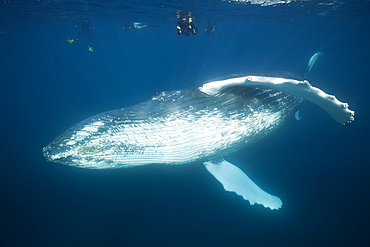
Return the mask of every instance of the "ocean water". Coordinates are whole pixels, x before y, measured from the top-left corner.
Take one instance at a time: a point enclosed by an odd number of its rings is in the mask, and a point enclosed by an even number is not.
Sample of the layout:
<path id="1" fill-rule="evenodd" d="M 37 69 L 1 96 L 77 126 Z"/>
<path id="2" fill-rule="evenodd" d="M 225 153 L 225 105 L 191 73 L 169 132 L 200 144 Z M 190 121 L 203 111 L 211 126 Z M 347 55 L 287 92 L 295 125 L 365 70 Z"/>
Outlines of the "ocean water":
<path id="1" fill-rule="evenodd" d="M 81 1 L 18 1 L 0 1 L 0 107 L 1 111 L 0 188 L 1 246 L 367 246 L 370 240 L 369 218 L 370 188 L 369 122 L 370 86 L 369 72 L 370 58 L 370 1 L 223 1 L 219 0 L 201 1 L 151 1 Z M 112 170 L 85 170 L 47 162 L 42 153 L 42 148 L 65 130 L 80 121 L 97 113 L 137 104 L 148 99 L 156 92 L 192 87 L 217 77 L 249 71 L 287 71 L 303 76 L 309 58 L 318 51 L 325 53 L 314 66 L 308 78 L 312 84 L 348 103 L 356 113 L 354 122 L 344 126 L 338 124 L 325 112 L 311 103 L 306 103 L 301 109 L 302 121 L 292 119 L 274 133 L 255 144 L 227 157 L 229 161 L 241 168 L 262 188 L 282 199 L 283 208 L 273 211 L 260 205 L 251 205 L 233 193 L 223 191 L 222 186 L 209 174 L 201 163 L 178 166 L 152 166 Z M 187 37 L 176 35 L 176 10 L 192 11 L 198 34 Z M 79 41 L 70 45 L 66 40 L 76 37 L 78 30 L 75 25 L 85 15 L 95 26 L 91 31 L 93 52 L 88 51 L 88 37 L 83 32 Z M 147 28 L 123 31 L 124 22 L 138 22 L 154 25 Z M 215 33 L 208 36 L 204 33 L 205 25 L 210 22 L 215 24 Z"/>

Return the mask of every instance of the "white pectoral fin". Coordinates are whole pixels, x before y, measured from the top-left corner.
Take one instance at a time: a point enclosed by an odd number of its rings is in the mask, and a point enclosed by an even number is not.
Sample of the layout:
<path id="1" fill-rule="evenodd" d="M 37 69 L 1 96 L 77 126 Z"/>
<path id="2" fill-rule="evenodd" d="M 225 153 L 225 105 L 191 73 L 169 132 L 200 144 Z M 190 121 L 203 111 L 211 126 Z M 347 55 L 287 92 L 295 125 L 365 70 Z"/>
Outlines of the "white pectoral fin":
<path id="1" fill-rule="evenodd" d="M 260 188 L 241 170 L 237 167 L 230 163 L 222 159 L 221 160 L 204 162 L 206 168 L 223 186 L 226 191 L 234 192 L 250 202 L 251 205 L 254 205 L 255 203 L 260 204 L 267 208 L 274 209 L 279 209 L 282 205 L 282 201 L 278 197 L 271 195 L 264 191 Z"/>
<path id="2" fill-rule="evenodd" d="M 199 90 L 209 95 L 214 95 L 227 88 L 237 86 L 252 86 L 268 88 L 283 92 L 303 98 L 321 107 L 335 119 L 339 123 L 344 124 L 351 123 L 354 119 L 355 112 L 349 109 L 347 103 L 340 102 L 334 95 L 330 95 L 318 88 L 311 86 L 309 82 L 305 80 L 303 81 L 277 77 L 257 76 L 250 75 L 252 76 L 237 77 L 224 80 L 209 82 L 202 85 Z"/>

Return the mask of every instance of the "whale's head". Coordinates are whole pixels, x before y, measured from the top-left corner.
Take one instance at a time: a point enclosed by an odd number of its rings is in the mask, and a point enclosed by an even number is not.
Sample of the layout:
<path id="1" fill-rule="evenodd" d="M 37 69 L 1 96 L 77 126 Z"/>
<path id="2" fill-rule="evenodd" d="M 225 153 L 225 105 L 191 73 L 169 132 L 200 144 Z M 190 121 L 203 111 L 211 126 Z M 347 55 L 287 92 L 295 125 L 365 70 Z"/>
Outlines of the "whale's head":
<path id="1" fill-rule="evenodd" d="M 105 125 L 98 117 L 88 119 L 72 127 L 56 138 L 48 145 L 43 148 L 43 153 L 48 161 L 76 167 L 97 169 L 110 168 L 116 168 L 109 166 L 109 161 L 99 162 L 99 157 L 107 157 L 113 153 L 109 145 L 101 145 L 101 141 L 99 145 L 95 145 L 97 137 L 101 139 L 101 133 L 108 133 L 104 131 Z"/>
<path id="2" fill-rule="evenodd" d="M 77 140 L 73 140 L 75 139 L 73 134 L 69 134 L 69 136 L 66 132 L 54 139 L 50 144 L 43 148 L 43 153 L 48 162 L 53 162 L 68 165 L 75 166 L 76 162 L 74 162 L 75 160 L 74 156 L 76 156 L 80 151 L 79 152 L 79 148 L 81 141 L 85 141 L 83 139 Z"/>

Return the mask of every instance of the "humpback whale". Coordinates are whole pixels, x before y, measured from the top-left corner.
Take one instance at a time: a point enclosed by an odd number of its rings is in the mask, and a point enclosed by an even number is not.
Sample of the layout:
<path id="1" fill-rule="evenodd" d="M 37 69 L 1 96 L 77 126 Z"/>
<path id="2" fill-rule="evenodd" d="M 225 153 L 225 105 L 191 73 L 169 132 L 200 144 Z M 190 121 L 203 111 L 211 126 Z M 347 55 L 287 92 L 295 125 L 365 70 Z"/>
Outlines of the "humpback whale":
<path id="1" fill-rule="evenodd" d="M 193 88 L 157 93 L 150 99 L 140 104 L 95 115 L 75 125 L 56 138 L 47 146 L 43 148 L 43 153 L 48 161 L 81 168 L 98 169 L 124 168 L 147 165 L 178 165 L 194 162 L 202 162 L 207 170 L 220 182 L 226 191 L 236 192 L 252 205 L 256 203 L 271 209 L 279 209 L 282 205 L 281 199 L 268 193 L 254 183 L 241 169 L 226 161 L 223 157 L 243 148 L 271 133 L 293 116 L 305 101 L 309 101 L 321 107 L 339 123 L 344 124 L 354 121 L 354 111 L 349 110 L 348 104 L 338 101 L 335 96 L 327 94 L 318 88 L 314 87 L 306 80 L 298 80 L 288 72 L 266 74 L 252 73 L 241 76 L 232 76 L 223 79 L 210 81 Z"/>

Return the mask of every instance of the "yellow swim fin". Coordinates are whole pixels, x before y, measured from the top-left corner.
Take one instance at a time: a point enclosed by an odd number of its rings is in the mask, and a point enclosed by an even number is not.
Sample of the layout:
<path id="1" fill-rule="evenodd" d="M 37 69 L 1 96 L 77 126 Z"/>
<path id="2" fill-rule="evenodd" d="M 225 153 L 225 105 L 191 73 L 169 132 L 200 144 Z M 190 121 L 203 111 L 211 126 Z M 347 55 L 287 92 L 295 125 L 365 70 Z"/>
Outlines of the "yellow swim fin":
<path id="1" fill-rule="evenodd" d="M 92 52 L 93 52 L 93 49 L 91 45 L 89 45 L 88 48 L 89 51 Z"/>
<path id="2" fill-rule="evenodd" d="M 68 39 L 67 41 L 68 43 L 72 43 L 76 42 L 75 39 Z"/>

